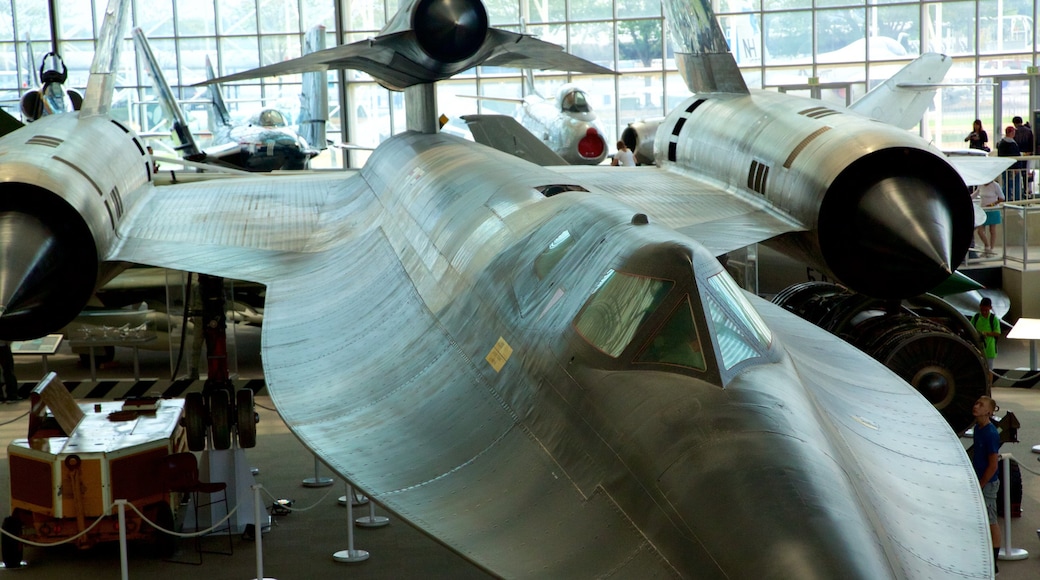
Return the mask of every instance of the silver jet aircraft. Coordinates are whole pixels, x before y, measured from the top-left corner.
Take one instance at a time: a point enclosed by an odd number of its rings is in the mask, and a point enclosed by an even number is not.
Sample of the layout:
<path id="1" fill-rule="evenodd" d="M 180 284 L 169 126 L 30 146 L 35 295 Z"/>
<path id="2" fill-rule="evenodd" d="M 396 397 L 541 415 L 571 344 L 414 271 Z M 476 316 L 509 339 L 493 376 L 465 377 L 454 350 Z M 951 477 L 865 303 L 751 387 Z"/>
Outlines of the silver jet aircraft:
<path id="1" fill-rule="evenodd" d="M 522 99 L 481 96 L 466 96 L 482 100 L 492 100 L 517 103 L 516 120 L 568 164 L 577 165 L 598 165 L 606 159 L 608 152 L 605 134 L 589 101 L 587 93 L 573 83 L 566 83 L 559 88 L 554 99 L 547 99 L 536 92 L 532 82 L 528 80 L 529 94 Z M 473 131 L 474 139 L 486 145 L 497 146 L 494 142 L 486 142 L 481 136 L 508 133 L 510 125 L 500 126 L 500 115 L 468 115 L 463 118 L 471 131 L 475 124 L 487 125 L 481 130 Z"/>
<path id="2" fill-rule="evenodd" d="M 929 403 L 884 367 L 830 334 L 739 289 L 707 249 L 591 183 L 437 132 L 431 82 L 488 63 L 590 71 L 557 47 L 488 26 L 487 13 L 477 0 L 408 1 L 379 37 L 344 51 L 385 83 L 406 89 L 409 131 L 382 143 L 359 173 L 230 179 L 157 188 L 140 138 L 107 116 L 116 56 L 101 42 L 81 113 L 49 116 L 0 140 L 0 339 L 36 337 L 64 325 L 119 263 L 136 262 L 266 283 L 262 354 L 269 393 L 291 430 L 331 468 L 389 509 L 480 567 L 501 577 L 734 578 L 988 578 L 993 564 L 981 494 L 961 445 Z M 846 251 L 822 234 L 806 250 L 855 260 L 905 251 L 906 259 L 873 261 L 889 295 L 909 295 L 953 266 L 949 256 L 971 229 L 963 188 L 918 140 L 848 121 L 827 126 L 847 144 L 832 161 L 809 144 L 761 184 L 802 180 L 785 193 L 808 217 L 810 204 L 836 204 L 855 232 L 837 240 L 855 246 Z M 776 223 L 793 223 L 743 191 L 744 181 L 715 183 L 715 194 L 690 188 L 676 206 L 699 205 L 711 230 L 712 207 L 728 196 L 742 200 L 746 224 L 764 212 Z M 873 150 L 892 163 L 854 172 L 870 185 L 841 178 L 842 190 L 812 190 L 808 160 L 821 165 L 820 183 L 835 181 L 832 165 L 869 159 Z M 889 204 L 901 221 L 877 220 L 876 197 L 898 200 L 906 188 L 935 218 L 918 226 L 919 210 Z M 682 138 L 673 141 L 674 167 L 650 170 L 684 175 L 694 145 Z M 118 38 L 126 0 L 114 0 L 103 38 Z M 892 175 L 902 154 L 930 171 L 922 176 Z M 824 120 L 804 115 L 798 131 L 821 132 Z M 789 226 L 811 241 L 815 223 Z M 631 179 L 620 169 L 600 168 L 620 181 Z"/>
<path id="3" fill-rule="evenodd" d="M 211 127 L 214 137 L 207 148 L 200 147 L 192 134 L 175 93 L 168 83 L 142 29 L 135 27 L 132 33 L 135 44 L 152 78 L 160 104 L 170 121 L 177 151 L 190 161 L 240 168 L 249 171 L 296 170 L 307 168 L 311 159 L 326 148 L 325 125 L 328 115 L 328 96 L 324 73 L 311 73 L 304 76 L 299 127 L 293 127 L 283 112 L 273 108 L 264 108 L 243 122 L 233 120 L 218 85 L 209 85 Z M 306 36 L 304 54 L 325 48 L 325 27 L 316 25 Z M 207 79 L 215 78 L 208 56 L 206 61 Z"/>

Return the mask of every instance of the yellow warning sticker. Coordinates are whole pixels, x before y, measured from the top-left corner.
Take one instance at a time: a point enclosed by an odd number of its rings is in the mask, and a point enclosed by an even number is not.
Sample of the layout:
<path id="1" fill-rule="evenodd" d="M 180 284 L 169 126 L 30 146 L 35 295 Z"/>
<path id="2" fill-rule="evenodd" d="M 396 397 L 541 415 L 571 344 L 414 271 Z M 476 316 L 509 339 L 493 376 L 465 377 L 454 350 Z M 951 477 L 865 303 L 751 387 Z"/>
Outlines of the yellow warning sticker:
<path id="1" fill-rule="evenodd" d="M 512 348 L 501 336 L 485 358 L 490 365 L 496 372 L 500 372 L 504 365 L 510 357 L 513 351 Z"/>

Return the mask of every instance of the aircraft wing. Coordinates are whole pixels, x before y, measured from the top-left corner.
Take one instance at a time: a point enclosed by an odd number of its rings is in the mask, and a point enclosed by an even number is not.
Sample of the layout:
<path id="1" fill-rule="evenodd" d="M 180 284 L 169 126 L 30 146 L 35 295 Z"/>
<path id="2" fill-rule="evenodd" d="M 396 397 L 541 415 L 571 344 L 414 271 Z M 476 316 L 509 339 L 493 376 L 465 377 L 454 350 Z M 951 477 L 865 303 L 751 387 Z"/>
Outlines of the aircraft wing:
<path id="1" fill-rule="evenodd" d="M 251 177 L 159 188 L 137 205 L 119 231 L 124 241 L 109 258 L 258 281 L 267 285 L 262 343 L 267 387 L 287 426 L 334 469 L 394 513 L 415 523 L 463 555 L 508 576 L 535 576 L 545 569 L 560 577 L 579 577 L 594 569 L 624 577 L 675 577 L 673 569 L 607 493 L 595 487 L 579 490 L 495 390 L 486 363 L 455 344 L 434 313 L 446 306 L 451 288 L 442 288 L 444 300 L 425 300 L 416 287 L 438 288 L 437 271 L 451 268 L 436 251 L 418 244 L 395 249 L 387 231 L 410 227 L 385 217 L 377 195 L 362 176 L 306 175 L 289 180 Z M 458 517 L 479 508 L 482 521 L 497 521 L 514 541 L 505 542 L 482 526 L 458 525 Z M 581 521 L 583 528 L 599 530 L 595 535 L 573 534 L 569 528 L 545 530 L 544 521 Z M 531 165 L 517 163 L 516 182 L 533 182 Z M 517 542 L 540 544 L 538 559 L 516 549 Z M 500 337 L 488 335 L 488 351 Z M 425 277 L 414 274 L 432 268 Z"/>
<path id="2" fill-rule="evenodd" d="M 946 158 L 956 170 L 969 187 L 988 183 L 996 179 L 1018 159 L 1013 158 L 982 156 L 961 156 L 953 155 Z"/>
<path id="3" fill-rule="evenodd" d="M 504 115 L 466 115 L 461 117 L 466 123 L 473 137 L 474 141 L 537 164 L 542 166 L 557 165 L 567 165 L 567 162 L 521 125 L 514 118 Z"/>
<path id="4" fill-rule="evenodd" d="M 653 167 L 630 167 L 567 166 L 549 168 L 585 185 L 589 185 L 614 196 L 622 202 L 646 213 L 650 218 L 695 239 L 716 256 L 793 231 L 803 231 L 803 227 L 751 200 L 730 192 L 711 182 L 688 175 Z"/>
<path id="5" fill-rule="evenodd" d="M 421 82 L 436 80 L 426 68 L 400 56 L 400 47 L 414 40 L 412 31 L 404 31 L 334 47 L 308 54 L 301 57 L 214 79 L 199 84 L 225 83 L 234 81 L 302 73 L 310 71 L 337 69 L 351 69 L 366 72 L 397 88 L 403 88 Z M 481 64 L 485 66 L 497 66 L 563 70 L 593 74 L 613 74 L 611 70 L 564 52 L 560 46 L 538 40 L 530 36 L 490 28 L 487 35 L 487 56 Z"/>

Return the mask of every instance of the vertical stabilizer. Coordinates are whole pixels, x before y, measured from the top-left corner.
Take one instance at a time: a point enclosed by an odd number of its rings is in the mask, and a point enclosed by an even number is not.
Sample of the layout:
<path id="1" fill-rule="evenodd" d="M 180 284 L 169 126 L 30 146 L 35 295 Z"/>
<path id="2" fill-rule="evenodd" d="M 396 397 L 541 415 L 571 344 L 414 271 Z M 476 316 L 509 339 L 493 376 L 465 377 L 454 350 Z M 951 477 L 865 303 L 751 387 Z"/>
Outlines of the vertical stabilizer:
<path id="1" fill-rule="evenodd" d="M 139 55 L 144 59 L 147 68 L 152 78 L 157 97 L 167 117 L 172 123 L 171 129 L 176 140 L 175 149 L 184 156 L 195 156 L 200 154 L 201 152 L 191 132 L 176 96 L 167 81 L 142 29 L 138 27 L 132 31 L 133 39 Z"/>
<path id="2" fill-rule="evenodd" d="M 688 87 L 694 93 L 711 92 L 748 93 L 747 86 L 728 47 L 724 36 L 708 0 L 664 0 L 664 6 L 673 41 L 676 47 L 675 51 L 678 68 Z"/>
<path id="3" fill-rule="evenodd" d="M 208 88 L 211 104 L 211 124 L 219 125 L 222 127 L 229 127 L 231 124 L 231 117 L 222 95 L 220 88 L 218 84 L 210 84 Z M 211 80 L 215 78 L 214 70 L 211 61 L 207 54 L 205 62 L 207 79 Z M 217 131 L 216 127 L 211 127 L 215 133 Z"/>
<path id="4" fill-rule="evenodd" d="M 323 150 L 327 148 L 326 125 L 328 118 L 328 93 L 327 72 L 323 70 L 304 73 L 302 77 L 302 86 L 300 118 L 298 132 L 307 142 L 311 147 Z M 304 54 L 308 54 L 326 49 L 326 28 L 322 25 L 316 25 L 309 30 L 305 37 Z"/>
<path id="5" fill-rule="evenodd" d="M 110 109 L 115 87 L 121 45 L 130 15 L 128 8 L 129 0 L 109 0 L 104 19 L 98 39 L 87 85 L 80 111 L 80 117 L 95 115 L 107 115 Z"/>
<path id="6" fill-rule="evenodd" d="M 26 34 L 25 41 L 27 63 L 26 70 L 26 78 L 24 82 L 24 88 L 31 90 L 39 86 L 40 82 L 38 71 L 31 40 L 28 34 Z"/>
<path id="7" fill-rule="evenodd" d="M 904 129 L 911 129 L 920 122 L 924 114 L 934 101 L 935 93 L 952 65 L 952 59 L 944 55 L 936 53 L 925 53 L 909 64 L 883 83 L 877 86 L 850 106 L 851 110 L 879 121 L 885 122 Z"/>

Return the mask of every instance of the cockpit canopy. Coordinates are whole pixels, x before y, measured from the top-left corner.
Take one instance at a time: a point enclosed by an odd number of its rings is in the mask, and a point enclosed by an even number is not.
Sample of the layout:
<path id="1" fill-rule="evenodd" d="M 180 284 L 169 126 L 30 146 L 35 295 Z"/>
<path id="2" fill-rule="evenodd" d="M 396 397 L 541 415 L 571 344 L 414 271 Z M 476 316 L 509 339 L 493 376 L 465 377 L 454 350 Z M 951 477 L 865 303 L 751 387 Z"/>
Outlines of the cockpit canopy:
<path id="1" fill-rule="evenodd" d="M 290 125 L 282 112 L 272 109 L 265 109 L 254 119 L 253 124 L 265 127 L 284 127 Z"/>
<path id="2" fill-rule="evenodd" d="M 586 93 L 573 85 L 568 84 L 561 87 L 557 95 L 557 105 L 562 112 L 577 113 L 587 113 L 591 112 Z"/>
<path id="3" fill-rule="evenodd" d="M 770 330 L 739 287 L 725 271 L 720 269 L 703 278 L 691 270 L 687 261 L 687 276 L 655 277 L 612 269 L 606 271 L 574 320 L 574 327 L 582 338 L 597 350 L 623 364 L 629 364 L 634 368 L 647 368 L 693 374 L 716 371 L 723 383 L 751 361 L 767 357 L 771 349 L 772 337 Z"/>

